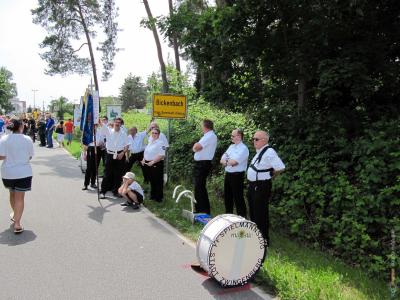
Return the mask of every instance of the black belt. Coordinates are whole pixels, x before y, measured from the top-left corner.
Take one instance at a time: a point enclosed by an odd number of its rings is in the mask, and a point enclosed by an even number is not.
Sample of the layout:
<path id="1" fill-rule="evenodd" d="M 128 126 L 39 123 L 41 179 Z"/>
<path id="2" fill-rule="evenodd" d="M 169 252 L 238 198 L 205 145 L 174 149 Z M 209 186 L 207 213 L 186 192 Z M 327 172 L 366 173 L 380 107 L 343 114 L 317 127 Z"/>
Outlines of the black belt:
<path id="1" fill-rule="evenodd" d="M 139 152 L 131 153 L 131 155 L 139 154 L 145 152 L 143 151 Z"/>
<path id="2" fill-rule="evenodd" d="M 265 180 L 259 180 L 253 181 L 249 181 L 249 185 L 252 186 L 262 183 L 267 183 L 265 182 L 271 181 L 271 179 L 267 179 Z"/>
<path id="3" fill-rule="evenodd" d="M 107 150 L 107 154 L 108 154 L 112 155 L 116 153 L 119 154 L 125 150 L 116 151 L 118 152 L 112 151 Z"/>
<path id="4" fill-rule="evenodd" d="M 202 164 L 206 163 L 210 163 L 213 161 L 211 160 L 199 160 L 195 161 L 195 163 Z"/>
<path id="5" fill-rule="evenodd" d="M 240 171 L 242 172 L 226 172 L 226 175 L 229 175 L 227 174 L 232 175 L 242 175 L 246 172 L 244 171 Z"/>

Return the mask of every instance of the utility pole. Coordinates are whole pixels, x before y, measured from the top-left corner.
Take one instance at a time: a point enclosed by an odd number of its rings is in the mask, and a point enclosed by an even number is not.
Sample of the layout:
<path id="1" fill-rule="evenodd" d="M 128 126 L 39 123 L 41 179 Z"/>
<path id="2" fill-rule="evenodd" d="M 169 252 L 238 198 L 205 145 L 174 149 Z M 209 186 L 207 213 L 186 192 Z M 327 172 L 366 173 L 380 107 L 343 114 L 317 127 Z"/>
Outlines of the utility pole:
<path id="1" fill-rule="evenodd" d="M 35 95 L 38 90 L 36 89 L 32 89 L 32 90 L 34 94 L 34 98 L 33 109 L 35 109 Z"/>

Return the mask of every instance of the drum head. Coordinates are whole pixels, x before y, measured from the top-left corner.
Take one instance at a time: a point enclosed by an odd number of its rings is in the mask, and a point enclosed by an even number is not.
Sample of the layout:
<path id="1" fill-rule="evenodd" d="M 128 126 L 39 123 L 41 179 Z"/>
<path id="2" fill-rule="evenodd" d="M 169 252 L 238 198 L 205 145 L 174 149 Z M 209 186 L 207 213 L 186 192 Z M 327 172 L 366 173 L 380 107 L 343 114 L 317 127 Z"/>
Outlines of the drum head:
<path id="1" fill-rule="evenodd" d="M 265 250 L 265 241 L 257 227 L 253 222 L 244 219 L 240 221 L 236 221 L 222 230 L 219 233 L 211 244 L 208 255 L 208 269 L 209 275 L 217 280 L 222 286 L 233 286 L 244 285 L 254 276 L 261 266 L 264 258 Z"/>

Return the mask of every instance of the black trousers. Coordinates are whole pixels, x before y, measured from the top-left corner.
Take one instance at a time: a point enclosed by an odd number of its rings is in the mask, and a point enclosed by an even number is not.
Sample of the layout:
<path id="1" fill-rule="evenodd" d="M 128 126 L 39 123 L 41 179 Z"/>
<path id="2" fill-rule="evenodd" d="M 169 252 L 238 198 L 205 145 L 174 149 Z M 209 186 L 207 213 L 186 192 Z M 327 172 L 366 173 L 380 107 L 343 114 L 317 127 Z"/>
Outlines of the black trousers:
<path id="1" fill-rule="evenodd" d="M 146 171 L 145 172 L 145 167 L 140 163 L 143 159 L 144 151 L 143 152 L 135 153 L 130 155 L 126 170 L 128 172 L 130 172 L 132 168 L 134 163 L 138 163 L 138 164 L 141 168 L 143 175 L 144 180 L 145 182 L 149 182 L 148 175 Z"/>
<path id="2" fill-rule="evenodd" d="M 234 172 L 232 173 L 226 172 L 224 182 L 224 196 L 225 210 L 227 214 L 232 214 L 234 206 L 236 206 L 237 215 L 247 218 L 247 211 L 245 202 L 244 197 L 244 176 L 245 172 Z"/>
<path id="3" fill-rule="evenodd" d="M 151 188 L 150 195 L 150 199 L 154 200 L 158 202 L 162 202 L 163 198 L 163 188 L 164 184 L 163 179 L 164 161 L 160 161 L 152 166 L 151 167 L 147 165 L 144 166 L 149 178 Z"/>
<path id="4" fill-rule="evenodd" d="M 209 175 L 212 168 L 212 164 L 210 160 L 204 160 L 202 161 L 195 161 L 194 166 L 193 174 L 194 178 L 194 191 L 196 202 L 197 202 L 195 206 L 196 212 L 201 212 L 211 214 L 210 205 L 206 184 L 207 176 Z"/>
<path id="5" fill-rule="evenodd" d="M 249 182 L 248 193 L 248 199 L 250 220 L 254 222 L 257 226 L 260 231 L 267 242 L 268 246 L 270 242 L 269 233 L 269 203 L 271 195 L 272 181 L 270 180 L 264 180 L 262 181 Z"/>
<path id="6" fill-rule="evenodd" d="M 40 141 L 40 145 L 42 146 L 46 146 L 46 134 L 44 132 L 40 132 L 39 135 Z"/>
<path id="7" fill-rule="evenodd" d="M 106 162 L 104 170 L 104 174 L 101 186 L 101 193 L 105 194 L 108 191 L 112 191 L 113 193 L 117 193 L 118 189 L 121 185 L 122 181 L 122 177 L 124 174 L 126 168 L 125 165 L 126 161 L 124 157 L 121 160 L 113 159 L 113 154 L 108 154 L 107 152 Z"/>
<path id="8" fill-rule="evenodd" d="M 97 171 L 100 161 L 101 158 L 100 147 L 97 147 L 97 160 L 96 162 L 95 151 L 95 147 L 90 145 L 87 149 L 86 155 L 87 159 L 87 168 L 85 174 L 84 186 L 88 186 L 90 182 L 92 185 L 96 183 L 96 175 Z"/>

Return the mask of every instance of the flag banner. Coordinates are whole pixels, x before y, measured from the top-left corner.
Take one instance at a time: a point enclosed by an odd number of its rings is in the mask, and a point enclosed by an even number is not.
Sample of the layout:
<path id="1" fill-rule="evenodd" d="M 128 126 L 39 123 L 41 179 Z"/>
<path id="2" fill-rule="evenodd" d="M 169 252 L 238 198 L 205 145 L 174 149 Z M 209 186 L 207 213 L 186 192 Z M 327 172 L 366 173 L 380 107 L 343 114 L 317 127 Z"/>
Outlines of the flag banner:
<path id="1" fill-rule="evenodd" d="M 82 113 L 80 106 L 81 105 L 74 105 L 74 114 L 73 119 L 74 127 L 76 127 L 80 126 L 81 118 L 81 111 Z"/>
<path id="2" fill-rule="evenodd" d="M 93 142 L 94 121 L 93 108 L 93 96 L 89 94 L 87 98 L 86 105 L 86 110 L 84 122 L 84 127 L 82 139 L 82 144 L 87 146 L 91 143 Z"/>
<path id="3" fill-rule="evenodd" d="M 98 91 L 94 91 L 93 94 L 93 108 L 94 124 L 98 124 L 99 122 L 99 117 L 100 105 L 100 101 L 99 92 Z"/>
<path id="4" fill-rule="evenodd" d="M 86 112 L 85 105 L 87 94 L 85 93 L 86 94 L 82 97 L 81 98 L 81 114 L 80 125 L 80 129 L 82 132 L 84 128 L 85 118 L 85 114 Z"/>

